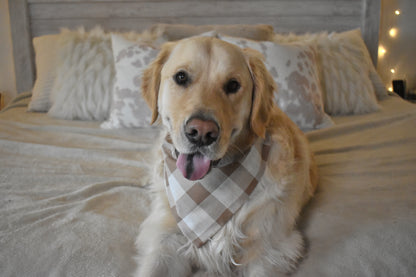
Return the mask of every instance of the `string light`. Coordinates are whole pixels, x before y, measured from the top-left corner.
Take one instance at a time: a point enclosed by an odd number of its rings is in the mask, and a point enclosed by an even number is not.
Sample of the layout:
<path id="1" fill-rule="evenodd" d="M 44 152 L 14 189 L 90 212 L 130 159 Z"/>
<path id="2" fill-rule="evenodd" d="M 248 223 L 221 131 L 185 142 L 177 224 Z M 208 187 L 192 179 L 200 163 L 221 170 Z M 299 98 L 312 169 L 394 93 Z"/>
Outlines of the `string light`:
<path id="1" fill-rule="evenodd" d="M 391 28 L 389 31 L 389 33 L 390 37 L 394 37 L 392 38 L 396 37 L 397 33 L 397 29 L 395 28 Z"/>
<path id="2" fill-rule="evenodd" d="M 388 33 L 389 37 L 393 39 L 397 37 L 399 32 L 398 28 L 392 27 L 388 30 Z M 388 52 L 388 48 L 387 50 L 383 45 L 380 44 L 378 50 L 378 56 L 379 58 L 383 58 Z M 397 10 L 394 10 L 394 15 L 398 16 L 401 15 L 401 11 L 399 9 L 395 9 Z M 396 75 L 396 68 L 390 68 L 390 70 L 391 74 Z M 387 87 L 388 91 L 393 92 L 393 88 L 391 85 Z"/>
<path id="3" fill-rule="evenodd" d="M 378 52 L 379 56 L 382 58 L 386 53 L 386 49 L 381 45 L 379 45 Z"/>

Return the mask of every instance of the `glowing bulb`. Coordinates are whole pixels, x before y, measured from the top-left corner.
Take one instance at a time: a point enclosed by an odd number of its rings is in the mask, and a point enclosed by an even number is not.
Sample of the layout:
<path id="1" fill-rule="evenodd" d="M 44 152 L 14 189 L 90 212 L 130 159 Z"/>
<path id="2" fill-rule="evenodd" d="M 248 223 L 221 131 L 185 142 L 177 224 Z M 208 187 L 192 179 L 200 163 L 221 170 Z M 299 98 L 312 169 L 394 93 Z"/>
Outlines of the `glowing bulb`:
<path id="1" fill-rule="evenodd" d="M 393 92 L 393 88 L 390 86 L 388 89 L 388 91 Z"/>
<path id="2" fill-rule="evenodd" d="M 396 37 L 397 33 L 397 29 L 395 28 L 391 28 L 389 31 L 389 35 L 392 37 Z"/>
<path id="3" fill-rule="evenodd" d="M 395 69 L 393 68 L 390 69 L 390 70 L 393 75 L 395 73 Z"/>
<path id="4" fill-rule="evenodd" d="M 400 13 L 400 10 L 395 10 L 395 14 L 398 15 L 400 15 L 401 11 Z"/>
<path id="5" fill-rule="evenodd" d="M 379 57 L 383 57 L 385 55 L 386 51 L 386 50 L 381 44 L 378 49 L 378 51 Z"/>

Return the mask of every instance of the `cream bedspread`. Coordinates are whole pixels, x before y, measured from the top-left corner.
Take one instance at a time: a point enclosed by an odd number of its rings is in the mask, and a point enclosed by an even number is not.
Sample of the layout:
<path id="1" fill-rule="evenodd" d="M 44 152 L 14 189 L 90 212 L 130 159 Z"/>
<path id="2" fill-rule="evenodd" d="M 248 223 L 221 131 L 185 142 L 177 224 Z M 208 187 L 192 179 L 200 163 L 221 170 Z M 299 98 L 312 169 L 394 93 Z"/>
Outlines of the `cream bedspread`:
<path id="1" fill-rule="evenodd" d="M 109 131 L 98 129 L 99 123 L 55 120 L 41 114 L 24 112 L 27 97 L 0 114 L 0 276 L 129 276 L 134 269 L 134 242 L 140 223 L 149 211 L 149 197 L 146 187 L 150 146 L 157 135 L 156 129 L 122 130 Z M 306 208 L 299 222 L 299 226 L 307 238 L 308 253 L 294 276 L 416 276 L 416 105 L 405 102 L 397 97 L 390 97 L 381 103 L 383 111 L 369 115 L 335 118 L 336 126 L 324 130 L 309 132 L 308 136 L 319 166 L 320 184 L 316 196 Z"/>

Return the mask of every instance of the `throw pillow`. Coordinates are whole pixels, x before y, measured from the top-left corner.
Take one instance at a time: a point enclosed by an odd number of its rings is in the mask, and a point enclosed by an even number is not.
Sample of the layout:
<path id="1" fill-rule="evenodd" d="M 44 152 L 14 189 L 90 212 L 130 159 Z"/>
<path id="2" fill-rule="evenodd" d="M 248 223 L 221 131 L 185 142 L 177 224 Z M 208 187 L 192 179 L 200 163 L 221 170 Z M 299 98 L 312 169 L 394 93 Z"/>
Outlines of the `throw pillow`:
<path id="1" fill-rule="evenodd" d="M 322 100 L 319 72 L 316 63 L 316 55 L 313 47 L 309 45 L 285 44 L 279 44 L 272 42 L 256 42 L 240 38 L 228 37 L 220 37 L 226 41 L 235 44 L 243 48 L 252 48 L 262 53 L 265 59 L 266 68 L 268 69 L 277 85 L 278 91 L 275 95 L 275 100 L 277 104 L 298 126 L 301 130 L 306 131 L 328 127 L 332 125 L 333 123 L 329 116 L 325 114 Z"/>
<path id="2" fill-rule="evenodd" d="M 151 31 L 156 34 L 164 38 L 169 41 L 174 41 L 193 36 L 196 36 L 206 32 L 213 31 L 223 35 L 248 38 L 254 40 L 265 41 L 269 41 L 273 39 L 274 32 L 272 26 L 263 24 L 253 25 L 238 24 L 232 25 L 204 25 L 198 26 L 183 24 L 157 24 L 151 27 Z"/>
<path id="3" fill-rule="evenodd" d="M 111 48 L 110 35 L 103 32 L 99 27 L 89 32 L 85 32 L 82 28 L 76 31 L 62 30 L 59 40 L 60 47 L 58 54 L 57 72 L 52 91 L 51 98 L 52 105 L 48 113 L 50 116 L 62 119 L 95 120 L 103 120 L 107 117 L 110 105 L 111 95 L 115 73 Z"/>
<path id="4" fill-rule="evenodd" d="M 141 81 L 143 71 L 157 55 L 158 50 L 149 45 L 143 44 L 128 40 L 121 36 L 113 34 L 111 36 L 114 62 L 116 71 L 116 80 L 114 87 L 110 112 L 109 119 L 101 124 L 101 128 L 109 129 L 127 127 L 148 127 L 151 119 L 151 112 L 141 94 Z"/>
<path id="5" fill-rule="evenodd" d="M 320 33 L 297 35 L 291 34 L 285 35 L 275 34 L 275 42 L 291 42 L 311 44 L 316 47 L 321 78 L 325 111 L 333 115 L 344 114 L 361 114 L 375 111 L 379 109 L 377 98 L 382 99 L 387 95 L 387 91 L 381 81 L 372 62 L 366 46 L 363 40 L 359 29 L 349 31 L 329 34 L 325 32 Z"/>
<path id="6" fill-rule="evenodd" d="M 54 35 L 47 35 L 33 38 L 33 42 L 35 54 L 36 80 L 32 92 L 32 97 L 28 107 L 28 111 L 35 112 L 47 112 L 51 106 L 50 97 L 54 81 L 56 77 L 56 71 L 59 34 Z"/>

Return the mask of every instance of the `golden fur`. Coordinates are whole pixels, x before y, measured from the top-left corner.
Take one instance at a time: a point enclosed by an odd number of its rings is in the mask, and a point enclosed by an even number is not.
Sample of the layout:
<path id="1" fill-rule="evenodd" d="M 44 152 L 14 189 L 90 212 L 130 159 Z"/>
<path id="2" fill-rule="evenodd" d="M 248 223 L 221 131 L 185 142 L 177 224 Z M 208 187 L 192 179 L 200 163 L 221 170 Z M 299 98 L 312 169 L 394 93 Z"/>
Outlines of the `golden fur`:
<path id="1" fill-rule="evenodd" d="M 230 158 L 237 151 L 243 151 L 252 145 L 256 138 L 269 134 L 273 142 L 265 174 L 250 198 L 225 226 L 203 247 L 197 248 L 182 235 L 171 213 L 165 192 L 163 174 L 163 160 L 159 149 L 155 155 L 155 165 L 152 180 L 154 196 L 151 213 L 142 225 L 137 241 L 139 251 L 137 276 L 277 276 L 294 270 L 303 253 L 303 240 L 296 228 L 296 220 L 303 206 L 313 194 L 317 184 L 317 170 L 304 135 L 290 119 L 274 104 L 273 97 L 276 85 L 264 65 L 260 54 L 253 50 L 244 50 L 215 38 L 199 37 L 166 44 L 156 59 L 144 73 L 143 82 L 143 95 L 153 112 L 153 121 L 160 118 L 176 149 L 180 152 L 190 151 L 190 146 L 183 134 L 183 124 L 195 113 L 207 114 L 216 121 L 221 131 L 218 141 L 206 148 L 204 154 L 213 160 Z M 187 71 L 191 81 L 187 86 L 178 86 L 173 77 L 180 70 Z M 238 92 L 230 94 L 224 93 L 224 84 L 231 79 L 238 80 L 241 86 Z"/>

